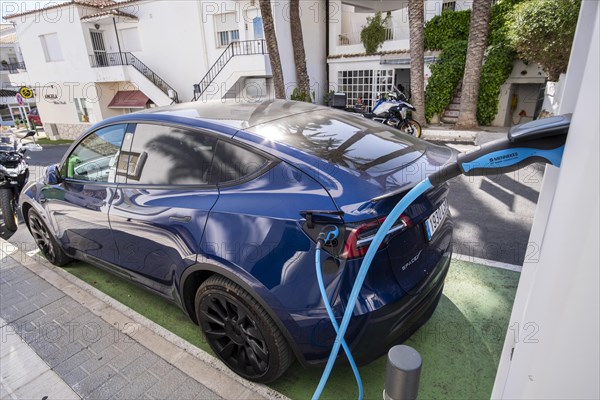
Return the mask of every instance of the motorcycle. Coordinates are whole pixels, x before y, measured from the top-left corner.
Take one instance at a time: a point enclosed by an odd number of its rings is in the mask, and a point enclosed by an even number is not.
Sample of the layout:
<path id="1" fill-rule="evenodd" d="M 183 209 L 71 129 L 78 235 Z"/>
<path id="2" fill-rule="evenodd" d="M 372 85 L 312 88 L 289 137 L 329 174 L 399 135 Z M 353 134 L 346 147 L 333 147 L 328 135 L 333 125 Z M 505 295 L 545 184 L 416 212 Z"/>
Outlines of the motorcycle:
<path id="1" fill-rule="evenodd" d="M 25 155 L 25 151 L 41 151 L 42 147 L 35 143 L 22 145 L 22 140 L 26 138 L 35 136 L 35 132 L 29 131 L 23 139 L 17 141 L 12 134 L 6 134 L 0 135 L 0 208 L 4 222 L 5 228 L 9 231 L 16 232 L 18 224 L 17 213 L 19 194 L 29 179 L 29 169 Z"/>
<path id="2" fill-rule="evenodd" d="M 405 133 L 412 135 L 420 138 L 422 130 L 420 124 L 407 116 L 407 110 L 416 111 L 416 108 L 406 101 L 406 96 L 401 92 L 396 90 L 382 95 L 370 113 L 362 113 L 362 109 L 356 107 L 347 109 L 348 111 L 361 113 L 365 117 L 373 120 L 396 128 Z"/>

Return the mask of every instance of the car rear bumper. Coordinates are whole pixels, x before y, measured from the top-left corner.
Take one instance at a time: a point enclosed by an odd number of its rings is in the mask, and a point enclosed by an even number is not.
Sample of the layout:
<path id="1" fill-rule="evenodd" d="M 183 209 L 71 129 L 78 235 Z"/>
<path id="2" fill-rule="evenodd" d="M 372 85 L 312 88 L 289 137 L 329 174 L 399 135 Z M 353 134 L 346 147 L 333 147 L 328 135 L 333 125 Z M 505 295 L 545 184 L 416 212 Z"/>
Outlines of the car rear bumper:
<path id="1" fill-rule="evenodd" d="M 446 276 L 448 272 L 452 253 L 448 253 L 439 262 L 435 269 L 437 273 L 426 282 L 419 293 L 411 296 L 404 296 L 400 301 L 385 306 L 368 314 L 364 322 L 363 329 L 357 337 L 357 342 L 352 344 L 352 353 L 355 360 L 359 365 L 367 364 L 384 355 L 393 346 L 401 343 L 409 337 L 429 319 L 435 310 L 441 297 Z"/>
<path id="2" fill-rule="evenodd" d="M 394 303 L 390 303 L 372 311 L 352 318 L 346 338 L 355 360 L 359 365 L 367 364 L 386 354 L 389 348 L 406 340 L 429 319 L 435 310 L 441 297 L 445 281 L 449 268 L 452 252 L 449 248 L 440 259 L 435 268 L 436 273 L 428 277 L 426 281 L 422 283 L 418 292 L 411 295 L 406 294 Z M 301 362 L 304 366 L 319 366 L 326 362 L 334 339 L 333 332 L 329 335 L 320 335 L 318 351 L 315 347 L 315 343 L 311 346 L 313 351 L 309 353 L 303 352 L 305 357 Z M 326 324 L 328 333 L 331 329 L 329 319 L 323 319 L 319 325 L 322 329 Z M 340 351 L 337 361 L 346 362 L 346 356 Z M 342 321 L 340 316 L 338 322 Z"/>

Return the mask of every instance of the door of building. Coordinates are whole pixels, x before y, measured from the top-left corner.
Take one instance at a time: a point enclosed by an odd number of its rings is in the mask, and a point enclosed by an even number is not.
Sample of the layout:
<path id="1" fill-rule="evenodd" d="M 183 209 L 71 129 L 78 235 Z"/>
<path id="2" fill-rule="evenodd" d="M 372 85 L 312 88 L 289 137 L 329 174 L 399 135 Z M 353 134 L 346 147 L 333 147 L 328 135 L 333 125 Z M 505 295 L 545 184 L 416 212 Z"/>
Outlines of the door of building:
<path id="1" fill-rule="evenodd" d="M 94 52 L 94 58 L 97 66 L 108 66 L 108 61 L 105 43 L 104 40 L 103 32 L 98 30 L 90 30 L 91 39 L 93 52 Z"/>

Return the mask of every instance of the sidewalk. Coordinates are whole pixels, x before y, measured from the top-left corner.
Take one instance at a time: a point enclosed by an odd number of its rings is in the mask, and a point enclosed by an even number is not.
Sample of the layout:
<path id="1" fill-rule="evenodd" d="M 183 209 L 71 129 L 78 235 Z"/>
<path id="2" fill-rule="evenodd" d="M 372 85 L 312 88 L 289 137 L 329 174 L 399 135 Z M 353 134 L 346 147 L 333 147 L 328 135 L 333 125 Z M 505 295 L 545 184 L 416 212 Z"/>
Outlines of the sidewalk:
<path id="1" fill-rule="evenodd" d="M 0 399 L 41 399 L 134 399 L 138 398 L 171 399 L 286 399 L 282 395 L 264 386 L 246 381 L 231 372 L 217 359 L 171 334 L 162 328 L 58 268 L 28 257 L 6 241 L 1 239 L 0 289 Z"/>
<path id="2" fill-rule="evenodd" d="M 431 125 L 423 129 L 422 139 L 433 142 L 462 144 L 479 145 L 494 140 L 506 137 L 509 128 L 505 127 L 481 127 L 476 130 L 462 130 L 456 129 L 452 126 L 447 126 Z"/>

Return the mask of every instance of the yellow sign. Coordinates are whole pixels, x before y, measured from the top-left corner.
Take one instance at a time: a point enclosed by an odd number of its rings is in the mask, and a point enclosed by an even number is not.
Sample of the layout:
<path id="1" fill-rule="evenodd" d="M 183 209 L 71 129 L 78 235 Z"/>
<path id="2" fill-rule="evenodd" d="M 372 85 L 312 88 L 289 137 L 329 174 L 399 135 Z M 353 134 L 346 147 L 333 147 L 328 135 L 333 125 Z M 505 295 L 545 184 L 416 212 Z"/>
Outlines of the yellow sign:
<path id="1" fill-rule="evenodd" d="M 32 98 L 34 94 L 33 95 L 33 91 L 29 88 L 25 86 L 24 86 L 19 89 L 19 92 L 23 98 L 28 99 Z"/>

